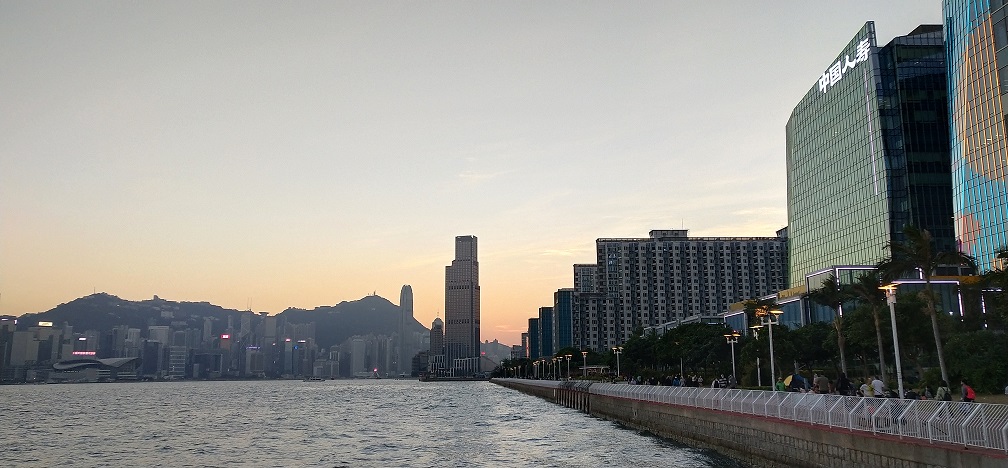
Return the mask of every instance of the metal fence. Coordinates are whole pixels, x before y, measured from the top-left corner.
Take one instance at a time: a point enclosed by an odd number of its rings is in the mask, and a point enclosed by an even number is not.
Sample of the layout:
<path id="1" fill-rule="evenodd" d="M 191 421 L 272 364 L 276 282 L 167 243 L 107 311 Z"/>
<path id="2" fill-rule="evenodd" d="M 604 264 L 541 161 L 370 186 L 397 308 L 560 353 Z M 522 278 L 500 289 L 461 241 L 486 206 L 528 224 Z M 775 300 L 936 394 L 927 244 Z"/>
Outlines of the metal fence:
<path id="1" fill-rule="evenodd" d="M 599 395 L 659 403 L 710 409 L 800 422 L 853 431 L 858 431 L 960 445 L 992 449 L 1008 452 L 1008 405 L 943 401 L 856 397 L 827 394 L 780 392 L 752 390 L 638 385 L 596 383 L 587 388 L 589 393 Z M 564 381 L 502 379 L 519 381 L 524 384 L 552 388 L 563 388 Z"/>

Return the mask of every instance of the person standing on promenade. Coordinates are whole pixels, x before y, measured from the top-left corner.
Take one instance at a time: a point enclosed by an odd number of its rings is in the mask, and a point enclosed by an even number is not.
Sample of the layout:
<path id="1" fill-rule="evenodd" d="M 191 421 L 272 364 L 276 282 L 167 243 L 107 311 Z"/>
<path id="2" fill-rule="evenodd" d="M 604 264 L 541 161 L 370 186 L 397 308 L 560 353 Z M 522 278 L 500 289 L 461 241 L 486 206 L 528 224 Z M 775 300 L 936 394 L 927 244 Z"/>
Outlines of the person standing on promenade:
<path id="1" fill-rule="evenodd" d="M 975 392 L 968 384 L 967 380 L 964 377 L 961 381 L 962 388 L 961 393 L 963 403 L 964 402 L 974 402 L 976 397 Z"/>
<path id="2" fill-rule="evenodd" d="M 872 396 L 872 392 L 871 388 L 869 384 L 869 379 L 865 378 L 859 388 L 859 392 L 860 396 L 865 397 Z"/>
<path id="3" fill-rule="evenodd" d="M 852 395 L 851 383 L 847 377 L 845 373 L 841 372 L 837 380 L 835 388 L 837 394 L 844 395 Z"/>
<path id="4" fill-rule="evenodd" d="M 787 387 L 784 382 L 782 377 L 778 377 L 777 381 L 775 385 L 775 390 L 778 391 L 783 392 L 787 391 Z"/>
<path id="5" fill-rule="evenodd" d="M 873 392 L 873 396 L 876 398 L 883 398 L 885 395 L 885 385 L 877 376 L 873 376 L 871 384 Z"/>

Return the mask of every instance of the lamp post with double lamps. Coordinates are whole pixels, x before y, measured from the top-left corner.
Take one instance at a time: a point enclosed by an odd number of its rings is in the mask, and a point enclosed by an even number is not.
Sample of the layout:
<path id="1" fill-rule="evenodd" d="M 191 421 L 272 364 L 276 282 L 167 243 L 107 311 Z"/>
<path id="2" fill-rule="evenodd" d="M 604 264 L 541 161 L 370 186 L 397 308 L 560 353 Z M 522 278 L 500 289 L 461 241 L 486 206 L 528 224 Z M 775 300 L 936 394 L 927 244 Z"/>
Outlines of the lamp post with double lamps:
<path id="1" fill-rule="evenodd" d="M 612 348 L 612 349 L 616 356 L 617 364 L 617 377 L 618 379 L 621 375 L 620 368 L 619 357 L 623 350 L 623 347 L 619 346 L 615 347 Z"/>
<path id="2" fill-rule="evenodd" d="M 736 368 L 734 347 L 738 342 L 740 335 L 737 331 L 733 330 L 730 334 L 724 334 L 727 342 L 731 347 L 732 365 L 732 373 L 733 379 L 737 382 Z"/>
<path id="3" fill-rule="evenodd" d="M 571 377 L 570 372 L 570 362 L 572 355 L 569 354 L 565 355 L 565 356 L 567 363 L 567 380 L 570 380 Z"/>
<path id="4" fill-rule="evenodd" d="M 768 327 L 770 357 L 771 377 L 770 376 L 771 387 L 773 387 L 776 378 L 773 339 L 773 326 L 780 324 L 779 318 L 783 311 L 775 309 L 771 310 L 764 308 L 756 311 L 756 317 L 760 320 L 759 327 L 766 326 Z"/>
<path id="5" fill-rule="evenodd" d="M 893 340 L 895 355 L 898 387 L 900 398 L 904 398 L 905 394 L 904 389 L 900 353 L 900 346 L 899 346 L 895 312 L 896 294 L 896 290 L 899 284 L 891 283 L 878 288 L 885 291 L 886 297 L 890 312 Z"/>
<path id="6" fill-rule="evenodd" d="M 582 351 L 583 360 L 582 375 L 582 379 L 586 378 L 587 370 L 586 361 L 587 351 Z"/>

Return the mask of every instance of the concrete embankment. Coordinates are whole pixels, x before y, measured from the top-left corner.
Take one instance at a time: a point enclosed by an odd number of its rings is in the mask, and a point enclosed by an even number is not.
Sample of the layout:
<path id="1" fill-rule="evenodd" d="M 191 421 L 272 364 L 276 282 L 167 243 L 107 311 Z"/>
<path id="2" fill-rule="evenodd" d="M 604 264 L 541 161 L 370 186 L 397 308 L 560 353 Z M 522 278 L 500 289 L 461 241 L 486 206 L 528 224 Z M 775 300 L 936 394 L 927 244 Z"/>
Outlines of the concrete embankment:
<path id="1" fill-rule="evenodd" d="M 936 443 L 862 431 L 853 431 L 775 418 L 666 403 L 659 403 L 599 394 L 597 390 L 606 384 L 508 379 L 492 379 L 494 383 L 642 430 L 691 446 L 711 449 L 755 467 L 825 467 L 848 468 L 855 467 L 912 468 L 962 467 L 979 468 L 1008 467 L 1008 455 L 999 451 Z"/>

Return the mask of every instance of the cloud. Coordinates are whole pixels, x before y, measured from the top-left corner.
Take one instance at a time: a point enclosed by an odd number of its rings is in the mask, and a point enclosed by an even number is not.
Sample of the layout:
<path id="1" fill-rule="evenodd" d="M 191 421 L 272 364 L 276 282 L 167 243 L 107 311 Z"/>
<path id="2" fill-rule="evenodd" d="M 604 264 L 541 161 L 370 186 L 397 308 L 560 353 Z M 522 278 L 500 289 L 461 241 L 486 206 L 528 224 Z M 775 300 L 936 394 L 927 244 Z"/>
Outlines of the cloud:
<path id="1" fill-rule="evenodd" d="M 511 173 L 512 171 L 484 172 L 469 170 L 459 174 L 458 177 L 468 183 L 476 183 L 492 179 Z"/>

